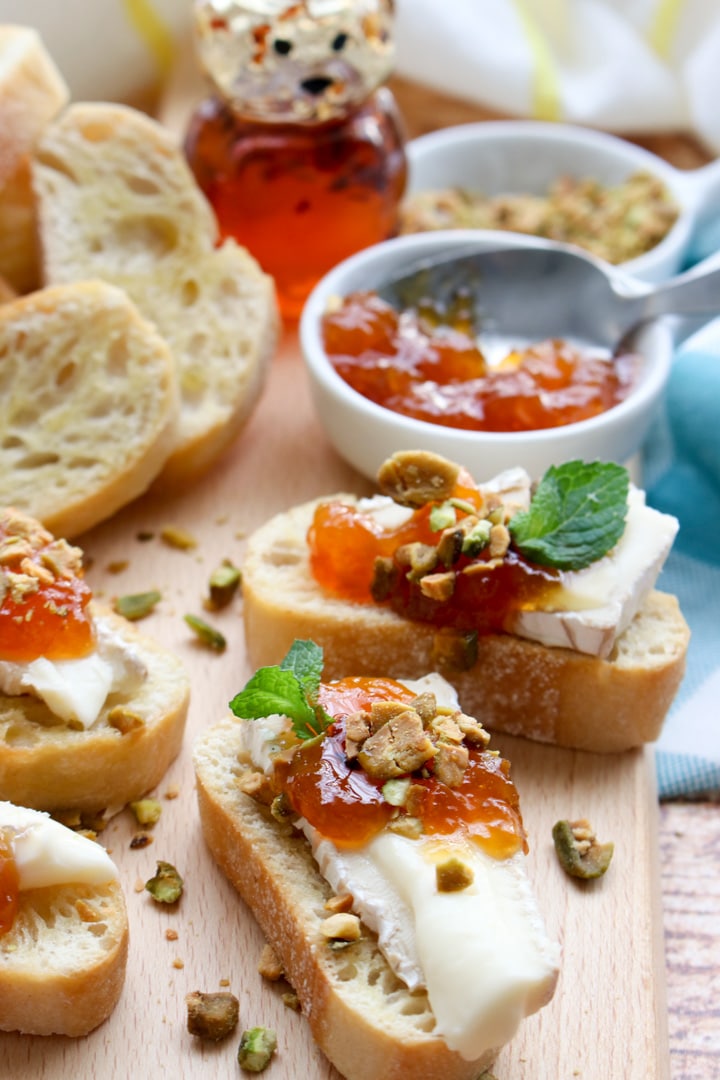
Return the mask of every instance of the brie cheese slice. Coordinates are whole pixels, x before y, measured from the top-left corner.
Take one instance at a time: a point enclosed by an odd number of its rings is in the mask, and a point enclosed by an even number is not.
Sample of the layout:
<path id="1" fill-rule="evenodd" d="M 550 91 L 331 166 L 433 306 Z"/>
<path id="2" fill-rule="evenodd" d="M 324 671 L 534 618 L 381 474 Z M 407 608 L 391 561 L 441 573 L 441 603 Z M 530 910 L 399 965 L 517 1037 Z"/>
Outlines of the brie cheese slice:
<path id="1" fill-rule="evenodd" d="M 102 846 L 86 837 L 73 831 L 54 820 L 46 813 L 22 807 L 6 802 L 0 802 L 0 829 L 9 835 L 19 878 L 19 887 L 21 891 L 37 888 L 68 884 L 104 884 L 118 878 L 118 870 Z"/>

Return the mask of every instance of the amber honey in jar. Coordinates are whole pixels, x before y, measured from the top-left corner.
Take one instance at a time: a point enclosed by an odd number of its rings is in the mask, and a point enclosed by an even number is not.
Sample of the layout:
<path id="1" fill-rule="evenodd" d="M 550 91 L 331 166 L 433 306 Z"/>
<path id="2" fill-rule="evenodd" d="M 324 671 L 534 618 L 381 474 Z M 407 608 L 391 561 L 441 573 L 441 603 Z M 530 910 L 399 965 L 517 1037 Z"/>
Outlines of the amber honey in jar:
<path id="1" fill-rule="evenodd" d="M 406 182 L 406 164 L 401 129 L 392 93 L 382 85 L 393 68 L 392 0 L 246 0 L 195 0 L 196 38 L 200 62 L 213 93 L 196 108 L 186 133 L 185 152 L 196 179 L 215 209 L 223 237 L 232 237 L 248 248 L 275 280 L 283 314 L 296 318 L 312 286 L 331 268 L 350 254 L 395 234 L 397 209 Z"/>

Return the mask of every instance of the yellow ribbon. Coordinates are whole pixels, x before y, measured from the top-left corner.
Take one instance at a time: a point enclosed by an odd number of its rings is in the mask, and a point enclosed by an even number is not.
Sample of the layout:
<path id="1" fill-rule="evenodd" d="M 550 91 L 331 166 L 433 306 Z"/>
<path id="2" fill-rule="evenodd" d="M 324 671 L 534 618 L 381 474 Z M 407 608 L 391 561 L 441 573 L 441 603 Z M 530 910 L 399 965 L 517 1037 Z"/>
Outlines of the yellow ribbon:
<path id="1" fill-rule="evenodd" d="M 153 57 L 158 68 L 160 75 L 164 80 L 169 74 L 173 63 L 174 44 L 172 32 L 148 0 L 122 0 L 122 4 L 125 10 L 128 20 L 145 43 Z"/>
<path id="2" fill-rule="evenodd" d="M 551 50 L 529 11 L 525 0 L 514 0 L 514 5 L 530 51 L 533 66 L 532 83 L 532 99 L 531 106 L 532 114 L 536 119 L 555 121 L 561 119 L 561 105 L 560 82 L 556 64 Z"/>
<path id="3" fill-rule="evenodd" d="M 650 22 L 647 32 L 647 38 L 650 45 L 659 56 L 664 59 L 669 59 L 674 36 L 684 0 L 659 0 L 654 16 Z"/>

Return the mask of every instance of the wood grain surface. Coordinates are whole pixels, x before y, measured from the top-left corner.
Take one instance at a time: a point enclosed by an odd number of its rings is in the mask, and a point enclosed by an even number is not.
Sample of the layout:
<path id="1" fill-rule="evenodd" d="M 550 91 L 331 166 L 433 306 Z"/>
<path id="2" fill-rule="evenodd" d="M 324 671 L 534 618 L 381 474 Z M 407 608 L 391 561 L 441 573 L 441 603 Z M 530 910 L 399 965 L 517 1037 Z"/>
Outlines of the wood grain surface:
<path id="1" fill-rule="evenodd" d="M 127 982 L 121 1002 L 108 1022 L 84 1040 L 3 1036 L 0 1040 L 0 1075 L 16 1078 L 112 1077 L 236 1077 L 237 1037 L 212 1047 L 195 1041 L 185 1030 L 185 994 L 193 990 L 214 991 L 226 983 L 240 999 L 241 1025 L 267 1024 L 278 1028 L 280 1050 L 268 1076 L 276 1080 L 336 1080 L 336 1075 L 312 1043 L 302 1017 L 283 1006 L 277 986 L 265 983 L 255 969 L 263 940 L 253 920 L 210 859 L 200 837 L 190 748 L 197 733 L 226 713 L 228 700 L 246 679 L 240 600 L 212 617 L 202 608 L 210 572 L 224 557 L 240 562 L 246 533 L 277 510 L 322 493 L 367 487 L 329 449 L 314 417 L 304 371 L 293 334 L 289 333 L 273 366 L 266 394 L 243 437 L 203 483 L 174 499 L 144 498 L 80 540 L 89 558 L 89 583 L 103 597 L 157 588 L 164 599 L 142 627 L 180 654 L 190 669 L 193 696 L 184 751 L 158 790 L 164 810 L 147 847 L 133 848 L 129 843 L 140 831 L 128 810 L 112 821 L 101 837 L 120 867 L 129 907 L 131 944 Z M 497 739 L 497 745 L 512 759 L 531 845 L 528 866 L 549 930 L 563 942 L 563 966 L 557 993 L 550 1006 L 526 1022 L 493 1069 L 499 1080 L 606 1080 L 667 1080 L 669 1072 L 655 798 L 651 755 L 641 752 L 606 757 L 577 753 L 517 740 Z M 607 876 L 589 887 L 571 882 L 556 865 L 549 832 L 557 817 L 589 816 L 601 839 L 614 839 L 617 852 Z M 174 909 L 161 908 L 142 887 L 160 858 L 175 864 L 186 880 L 186 893 Z M 227 637 L 228 649 L 219 655 L 196 642 L 182 617 L 188 612 L 206 616 Z M 169 523 L 190 531 L 198 541 L 195 549 L 181 551 L 164 544 L 159 532 Z"/>

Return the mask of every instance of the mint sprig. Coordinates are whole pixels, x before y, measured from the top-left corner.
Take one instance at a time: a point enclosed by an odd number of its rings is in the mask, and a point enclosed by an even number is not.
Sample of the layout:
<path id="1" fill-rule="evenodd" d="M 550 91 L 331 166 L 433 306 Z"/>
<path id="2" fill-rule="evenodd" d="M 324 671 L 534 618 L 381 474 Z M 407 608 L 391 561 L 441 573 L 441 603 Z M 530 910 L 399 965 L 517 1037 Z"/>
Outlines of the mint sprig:
<path id="1" fill-rule="evenodd" d="M 577 570 L 585 568 L 609 552 L 624 533 L 630 477 L 626 469 L 614 463 L 572 461 L 549 469 L 540 482 L 532 498 L 529 509 L 515 514 L 508 525 L 515 546 L 529 561 L 563 570 Z"/>
<path id="2" fill-rule="evenodd" d="M 332 719 L 320 705 L 318 696 L 323 664 L 323 653 L 321 648 L 311 641 L 296 640 L 279 666 L 263 667 L 254 674 L 243 689 L 229 703 L 230 710 L 239 718 L 251 720 L 278 714 L 288 716 L 292 722 L 293 731 L 301 740 L 310 739 L 320 734 L 332 723 Z"/>

